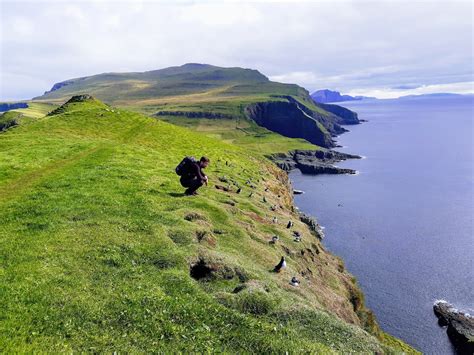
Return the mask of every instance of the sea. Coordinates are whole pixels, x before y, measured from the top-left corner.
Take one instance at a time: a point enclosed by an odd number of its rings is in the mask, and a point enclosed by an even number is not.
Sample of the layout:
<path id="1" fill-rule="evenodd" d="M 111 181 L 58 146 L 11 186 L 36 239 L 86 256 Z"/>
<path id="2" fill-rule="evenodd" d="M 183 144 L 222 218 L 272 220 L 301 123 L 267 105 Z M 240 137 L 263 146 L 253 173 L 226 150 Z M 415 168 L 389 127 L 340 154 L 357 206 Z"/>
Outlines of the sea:
<path id="1" fill-rule="evenodd" d="M 337 103 L 358 113 L 360 119 L 369 121 L 358 125 L 345 126 L 351 131 L 337 137 L 338 151 L 360 155 L 364 158 L 340 162 L 336 166 L 358 170 L 356 175 L 303 175 L 297 170 L 289 174 L 295 189 L 305 190 L 305 194 L 295 196 L 295 204 L 303 211 L 317 217 L 325 232 L 324 244 L 331 252 L 342 257 L 348 270 L 356 277 L 366 297 L 366 305 L 373 310 L 382 329 L 406 342 L 426 354 L 455 354 L 444 327 L 440 327 L 433 312 L 433 302 L 443 299 L 474 315 L 474 276 L 473 185 L 474 96 L 439 96 L 383 100 L 367 100 Z"/>

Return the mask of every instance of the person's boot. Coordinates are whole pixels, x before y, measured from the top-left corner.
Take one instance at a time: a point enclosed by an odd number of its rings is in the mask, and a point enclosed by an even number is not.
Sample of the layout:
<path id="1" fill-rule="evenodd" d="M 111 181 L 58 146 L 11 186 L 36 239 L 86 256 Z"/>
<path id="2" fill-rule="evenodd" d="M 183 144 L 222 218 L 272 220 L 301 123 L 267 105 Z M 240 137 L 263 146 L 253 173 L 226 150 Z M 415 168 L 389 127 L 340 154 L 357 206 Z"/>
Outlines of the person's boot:
<path id="1" fill-rule="evenodd" d="M 189 196 L 193 196 L 198 195 L 197 191 L 193 190 L 195 191 L 193 191 L 189 189 L 188 188 L 185 192 L 186 195 Z"/>

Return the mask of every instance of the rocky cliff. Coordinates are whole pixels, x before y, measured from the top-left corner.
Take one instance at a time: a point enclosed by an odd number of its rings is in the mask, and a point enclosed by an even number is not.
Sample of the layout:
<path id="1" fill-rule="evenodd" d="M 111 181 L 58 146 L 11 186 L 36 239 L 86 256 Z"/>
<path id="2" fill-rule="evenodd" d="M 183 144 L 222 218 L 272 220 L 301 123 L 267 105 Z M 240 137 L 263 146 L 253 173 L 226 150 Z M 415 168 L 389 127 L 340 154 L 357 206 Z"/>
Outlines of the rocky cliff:
<path id="1" fill-rule="evenodd" d="M 434 313 L 438 318 L 439 325 L 443 326 L 447 326 L 447 333 L 451 341 L 459 354 L 474 354 L 474 317 L 468 313 L 460 311 L 446 301 L 441 300 L 436 302 L 433 306 Z"/>
<path id="2" fill-rule="evenodd" d="M 330 104 L 316 103 L 317 106 L 325 110 L 336 115 L 336 122 L 341 125 L 345 125 L 358 124 L 361 122 L 358 118 L 357 113 L 350 110 L 344 107 L 336 105 Z"/>
<path id="3" fill-rule="evenodd" d="M 258 124 L 270 130 L 292 138 L 302 138 L 314 144 L 325 147 L 334 147 L 335 145 L 330 133 L 322 124 L 305 112 L 296 104 L 292 102 L 274 101 L 268 101 L 248 105 L 245 109 L 245 113 L 247 117 L 253 120 Z"/>

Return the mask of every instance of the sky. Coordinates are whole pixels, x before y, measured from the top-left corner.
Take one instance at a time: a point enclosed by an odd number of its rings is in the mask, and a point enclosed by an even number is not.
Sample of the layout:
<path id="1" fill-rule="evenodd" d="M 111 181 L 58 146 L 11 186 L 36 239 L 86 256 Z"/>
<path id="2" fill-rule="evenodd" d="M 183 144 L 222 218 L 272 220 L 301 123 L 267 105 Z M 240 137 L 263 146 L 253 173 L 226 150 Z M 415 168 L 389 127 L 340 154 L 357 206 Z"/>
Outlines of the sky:
<path id="1" fill-rule="evenodd" d="M 190 62 L 205 63 L 227 67 L 256 68 L 272 80 L 298 84 L 311 91 L 327 88 L 348 94 L 374 96 L 381 98 L 396 97 L 403 95 L 441 92 L 474 93 L 473 14 L 473 1 L 417 1 L 411 0 L 343 1 L 178 1 L 17 1 L 0 0 L 0 43 L 1 55 L 0 100 L 28 99 L 40 95 L 55 83 L 72 78 L 107 72 L 148 71 Z"/>

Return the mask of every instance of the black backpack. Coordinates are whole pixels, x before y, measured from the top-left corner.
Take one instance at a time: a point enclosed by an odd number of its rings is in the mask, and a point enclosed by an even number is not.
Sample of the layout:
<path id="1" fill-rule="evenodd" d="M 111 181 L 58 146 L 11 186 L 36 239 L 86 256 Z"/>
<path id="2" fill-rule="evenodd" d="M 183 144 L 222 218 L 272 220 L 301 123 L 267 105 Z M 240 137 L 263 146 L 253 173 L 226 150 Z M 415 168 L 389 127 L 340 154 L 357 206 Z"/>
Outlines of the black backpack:
<path id="1" fill-rule="evenodd" d="M 197 163 L 197 161 L 194 157 L 190 156 L 188 156 L 184 158 L 183 159 L 178 165 L 175 169 L 176 174 L 180 176 L 182 176 L 188 174 L 190 171 L 191 164 L 193 164 Z"/>

